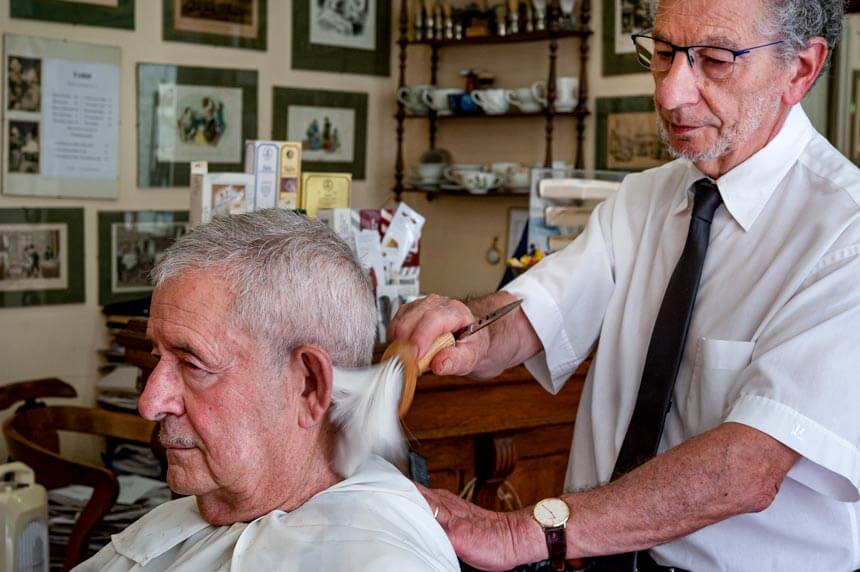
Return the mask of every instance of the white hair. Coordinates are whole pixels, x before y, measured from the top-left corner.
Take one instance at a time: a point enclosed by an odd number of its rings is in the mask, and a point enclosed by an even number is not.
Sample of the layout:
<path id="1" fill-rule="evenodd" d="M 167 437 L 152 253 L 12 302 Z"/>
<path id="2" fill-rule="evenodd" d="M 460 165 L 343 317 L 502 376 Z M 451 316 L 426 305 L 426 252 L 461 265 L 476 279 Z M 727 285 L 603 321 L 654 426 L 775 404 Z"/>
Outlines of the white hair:
<path id="1" fill-rule="evenodd" d="M 166 250 L 151 273 L 156 287 L 189 271 L 204 269 L 216 270 L 227 282 L 233 301 L 231 323 L 253 335 L 265 350 L 269 368 L 279 368 L 287 364 L 292 350 L 303 345 L 316 346 L 327 353 L 335 370 L 333 386 L 331 421 L 338 428 L 335 467 L 343 476 L 350 476 L 370 454 L 379 454 L 393 461 L 399 460 L 405 448 L 397 413 L 400 388 L 396 374 L 388 383 L 372 383 L 374 369 L 369 367 L 376 328 L 375 301 L 368 281 L 347 244 L 325 225 L 290 211 L 271 209 L 258 212 L 216 218 L 182 237 Z M 353 376 L 342 373 L 351 369 Z"/>

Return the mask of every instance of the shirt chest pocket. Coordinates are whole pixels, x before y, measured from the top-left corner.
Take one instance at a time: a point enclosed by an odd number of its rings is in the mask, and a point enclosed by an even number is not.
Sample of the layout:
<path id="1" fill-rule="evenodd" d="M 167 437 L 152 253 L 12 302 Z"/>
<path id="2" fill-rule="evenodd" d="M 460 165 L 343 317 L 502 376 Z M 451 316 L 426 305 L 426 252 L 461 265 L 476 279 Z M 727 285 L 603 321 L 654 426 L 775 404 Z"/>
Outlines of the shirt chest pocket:
<path id="1" fill-rule="evenodd" d="M 740 388 L 738 384 L 741 372 L 750 364 L 755 342 L 699 338 L 691 381 L 685 405 L 684 418 L 690 434 L 698 434 L 714 428 L 722 422 L 736 398 Z"/>

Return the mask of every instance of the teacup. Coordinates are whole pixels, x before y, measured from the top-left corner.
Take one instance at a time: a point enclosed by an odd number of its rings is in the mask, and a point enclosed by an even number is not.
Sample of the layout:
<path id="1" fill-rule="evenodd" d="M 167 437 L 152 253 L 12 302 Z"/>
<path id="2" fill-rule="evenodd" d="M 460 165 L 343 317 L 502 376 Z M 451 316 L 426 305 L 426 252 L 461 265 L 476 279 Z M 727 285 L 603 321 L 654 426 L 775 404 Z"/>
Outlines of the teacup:
<path id="1" fill-rule="evenodd" d="M 421 100 L 424 105 L 442 115 L 446 115 L 451 113 L 450 100 L 448 96 L 463 93 L 461 89 L 445 88 L 432 88 L 422 92 L 421 96 Z"/>
<path id="2" fill-rule="evenodd" d="M 451 94 L 448 95 L 449 105 L 452 112 L 456 114 L 471 114 L 476 113 L 479 109 L 475 101 L 470 94 L 466 92 Z"/>
<path id="3" fill-rule="evenodd" d="M 461 185 L 467 189 L 471 194 L 482 194 L 486 193 L 490 190 L 501 185 L 503 181 L 503 177 L 496 173 L 491 172 L 473 171 L 465 172 L 461 177 Z"/>
<path id="4" fill-rule="evenodd" d="M 414 86 L 404 86 L 399 88 L 396 93 L 396 97 L 400 102 L 414 113 L 419 114 L 425 114 L 429 112 L 428 106 L 424 103 L 423 98 L 424 92 L 434 89 L 431 85 L 416 85 Z"/>
<path id="5" fill-rule="evenodd" d="M 507 90 L 503 89 L 484 89 L 471 91 L 471 95 L 474 100 L 484 111 L 487 115 L 497 115 L 506 113 L 509 107 L 509 104 L 506 97 Z"/>
<path id="6" fill-rule="evenodd" d="M 481 165 L 473 164 L 455 164 L 444 169 L 443 174 L 446 179 L 458 185 L 462 185 L 462 177 L 466 174 L 472 172 L 480 172 L 482 169 Z"/>
<path id="7" fill-rule="evenodd" d="M 508 187 L 516 189 L 526 188 L 530 187 L 531 179 L 531 174 L 528 167 L 522 166 L 508 169 L 505 182 Z"/>
<path id="8" fill-rule="evenodd" d="M 412 172 L 416 179 L 422 183 L 428 184 L 438 182 L 442 176 L 443 172 L 446 168 L 446 164 L 442 163 L 419 163 L 411 167 Z"/>
<path id="9" fill-rule="evenodd" d="M 579 78 L 572 76 L 563 76 L 556 78 L 556 96 L 554 102 L 554 107 L 555 111 L 564 112 L 570 112 L 575 108 L 578 101 L 577 95 L 579 84 Z M 531 86 L 531 91 L 535 99 L 541 103 L 544 107 L 548 106 L 546 85 L 544 81 L 537 81 Z"/>
<path id="10" fill-rule="evenodd" d="M 508 90 L 506 94 L 506 98 L 509 103 L 519 108 L 522 113 L 535 113 L 541 111 L 541 104 L 532 92 L 530 87 Z"/>
<path id="11" fill-rule="evenodd" d="M 507 177 L 507 173 L 512 169 L 518 168 L 522 165 L 517 162 L 496 162 L 489 165 L 489 171 L 495 173 L 499 174 L 503 179 Z"/>

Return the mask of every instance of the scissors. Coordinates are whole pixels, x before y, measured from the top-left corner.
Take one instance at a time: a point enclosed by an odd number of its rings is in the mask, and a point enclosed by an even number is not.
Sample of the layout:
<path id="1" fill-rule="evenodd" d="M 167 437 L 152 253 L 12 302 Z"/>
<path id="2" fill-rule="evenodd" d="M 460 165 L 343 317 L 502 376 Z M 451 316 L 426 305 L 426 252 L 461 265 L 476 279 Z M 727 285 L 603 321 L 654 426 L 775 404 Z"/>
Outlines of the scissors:
<path id="1" fill-rule="evenodd" d="M 452 334 L 455 340 L 460 340 L 477 332 L 490 325 L 508 314 L 522 304 L 523 300 L 519 299 L 515 301 L 499 308 L 479 318 L 474 322 L 464 327 L 453 332 Z"/>

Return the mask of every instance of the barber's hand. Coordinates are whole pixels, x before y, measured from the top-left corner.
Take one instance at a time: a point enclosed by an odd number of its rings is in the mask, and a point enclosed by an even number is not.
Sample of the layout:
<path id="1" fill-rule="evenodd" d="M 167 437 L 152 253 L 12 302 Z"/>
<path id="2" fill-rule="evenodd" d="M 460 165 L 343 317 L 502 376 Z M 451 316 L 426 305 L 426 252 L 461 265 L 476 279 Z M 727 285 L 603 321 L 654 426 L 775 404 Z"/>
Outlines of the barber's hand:
<path id="1" fill-rule="evenodd" d="M 455 331 L 473 322 L 476 318 L 468 307 L 460 301 L 431 294 L 423 299 L 401 306 L 388 328 L 389 340 L 400 339 L 410 341 L 417 347 L 419 356 L 425 355 L 435 339 L 444 334 Z M 489 345 L 489 335 L 486 328 L 458 342 L 456 346 L 440 351 L 430 364 L 431 371 L 438 375 L 468 375 L 485 355 Z"/>
<path id="2" fill-rule="evenodd" d="M 434 512 L 438 511 L 436 517 L 448 536 L 459 558 L 470 565 L 481 570 L 494 571 L 509 570 L 521 564 L 542 560 L 547 557 L 545 544 L 538 526 L 524 511 L 510 512 L 494 512 L 478 507 L 445 490 L 432 490 L 416 484 Z"/>

